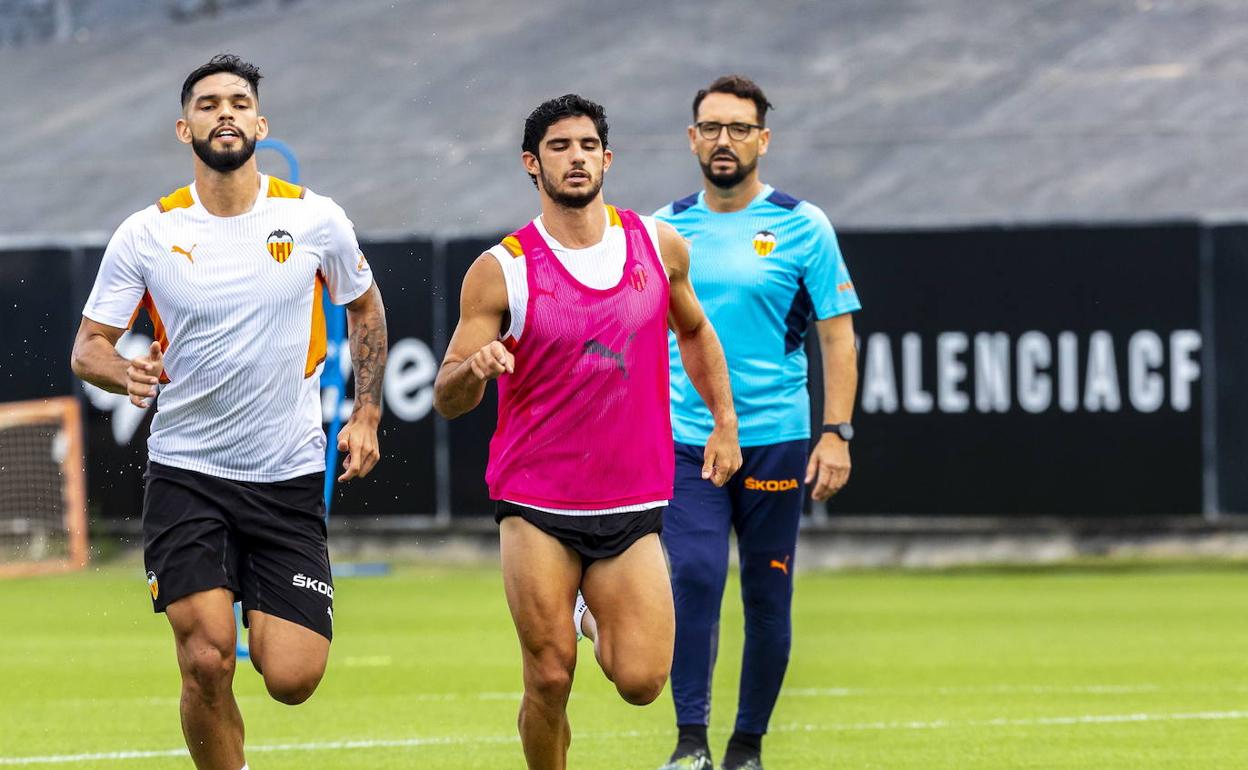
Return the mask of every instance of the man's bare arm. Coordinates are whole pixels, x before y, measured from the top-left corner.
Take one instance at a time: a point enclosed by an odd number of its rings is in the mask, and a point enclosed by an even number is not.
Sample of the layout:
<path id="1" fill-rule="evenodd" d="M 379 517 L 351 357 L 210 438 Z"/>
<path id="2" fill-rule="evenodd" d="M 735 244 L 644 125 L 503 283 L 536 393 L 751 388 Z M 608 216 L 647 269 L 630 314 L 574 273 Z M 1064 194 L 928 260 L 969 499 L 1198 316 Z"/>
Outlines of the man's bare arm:
<path id="1" fill-rule="evenodd" d="M 379 289 L 374 281 L 367 291 L 346 306 L 347 310 L 349 344 L 354 373 L 355 387 L 354 413 L 369 412 L 379 418 L 382 400 L 382 387 L 388 350 L 387 329 L 384 306 Z"/>
<path id="2" fill-rule="evenodd" d="M 858 379 L 857 354 L 852 315 L 848 313 L 816 321 L 821 352 L 824 389 L 824 422 L 831 424 L 850 422 L 853 414 Z"/>
<path id="3" fill-rule="evenodd" d="M 71 368 L 77 377 L 108 392 L 123 394 L 127 393 L 127 381 L 126 371 L 131 362 L 117 353 L 115 345 L 126 330 L 102 324 L 83 316 L 76 335 L 71 356 Z"/>
<path id="4" fill-rule="evenodd" d="M 155 395 L 160 376 L 163 371 L 163 357 L 159 343 L 153 342 L 147 354 L 134 359 L 126 359 L 116 352 L 116 343 L 127 330 L 99 323 L 84 316 L 76 335 L 71 357 L 71 368 L 75 375 L 87 382 L 109 392 L 129 395 L 131 403 L 145 409 Z"/>
<path id="5" fill-rule="evenodd" d="M 466 273 L 461 290 L 461 314 L 435 382 L 434 407 L 444 418 L 453 419 L 475 408 L 483 397 L 486 383 L 506 372 L 514 372 L 514 357 L 498 339 L 503 320 L 508 311 L 508 300 L 504 275 L 494 256 L 487 252 L 479 256 Z"/>
<path id="6" fill-rule="evenodd" d="M 857 352 L 851 313 L 816 321 L 820 345 L 824 386 L 824 424 L 836 424 L 851 421 L 857 389 Z M 812 498 L 818 501 L 826 500 L 840 490 L 848 481 L 852 469 L 848 443 L 835 434 L 822 434 L 813 451 L 808 463 L 806 483 L 812 485 Z"/>
<path id="7" fill-rule="evenodd" d="M 676 335 L 682 363 L 692 383 L 712 414 L 715 426 L 706 448 L 703 476 L 720 486 L 741 466 L 741 457 L 737 436 L 737 418 L 733 402 L 726 359 L 717 335 L 698 301 L 689 277 L 689 255 L 687 243 L 669 224 L 659 222 L 659 238 L 663 261 L 668 274 L 670 289 L 668 324 Z"/>
<path id="8" fill-rule="evenodd" d="M 341 482 L 368 475 L 380 459 L 380 452 L 377 431 L 382 412 L 382 388 L 388 349 L 386 320 L 383 301 L 375 281 L 364 293 L 346 305 L 349 343 L 355 382 L 355 395 L 353 411 L 346 425 L 342 427 L 337 438 L 339 451 L 344 452 L 343 472 L 337 479 Z"/>

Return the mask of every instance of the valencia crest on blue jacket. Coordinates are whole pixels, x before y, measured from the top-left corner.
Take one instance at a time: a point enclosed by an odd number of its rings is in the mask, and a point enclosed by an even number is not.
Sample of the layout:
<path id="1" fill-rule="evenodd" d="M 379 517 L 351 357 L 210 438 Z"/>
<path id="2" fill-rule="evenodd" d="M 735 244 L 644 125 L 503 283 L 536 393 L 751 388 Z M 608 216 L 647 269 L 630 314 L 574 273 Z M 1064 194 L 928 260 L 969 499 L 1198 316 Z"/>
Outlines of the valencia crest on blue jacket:
<path id="1" fill-rule="evenodd" d="M 752 243 L 755 250 L 759 256 L 766 257 L 773 251 L 777 243 L 777 238 L 773 232 L 766 230 L 760 230 L 754 235 Z"/>

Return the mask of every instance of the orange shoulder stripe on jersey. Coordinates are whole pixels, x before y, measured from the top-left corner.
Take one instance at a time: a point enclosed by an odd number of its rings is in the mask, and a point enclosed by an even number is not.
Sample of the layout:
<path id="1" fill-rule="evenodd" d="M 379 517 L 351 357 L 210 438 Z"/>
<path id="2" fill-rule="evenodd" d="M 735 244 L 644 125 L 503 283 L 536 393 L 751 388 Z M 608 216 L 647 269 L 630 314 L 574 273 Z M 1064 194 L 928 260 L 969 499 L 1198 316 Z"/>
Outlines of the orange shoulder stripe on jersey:
<path id="1" fill-rule="evenodd" d="M 300 199 L 304 198 L 306 192 L 306 188 L 300 185 L 299 186 L 270 175 L 267 192 L 267 197 L 274 198 L 279 198 Z"/>
<path id="2" fill-rule="evenodd" d="M 523 251 L 519 239 L 514 235 L 510 235 L 501 240 L 501 245 L 514 257 L 519 257 L 523 255 Z"/>
<path id="3" fill-rule="evenodd" d="M 607 205 L 609 220 L 609 226 L 613 226 L 622 227 L 622 222 L 616 207 L 612 205 Z"/>
<path id="4" fill-rule="evenodd" d="M 132 328 L 141 310 L 146 310 L 153 325 L 154 338 L 159 342 L 162 352 L 167 351 L 169 346 L 167 332 L 150 292 L 146 292 L 136 307 L 127 325 L 127 329 Z M 167 371 L 162 371 L 160 378 L 160 383 L 168 383 L 170 380 Z"/>
<path id="5" fill-rule="evenodd" d="M 179 189 L 170 194 L 159 199 L 157 205 L 161 213 L 167 213 L 172 210 L 180 208 L 189 208 L 195 204 L 188 185 Z"/>
<path id="6" fill-rule="evenodd" d="M 312 376 L 320 364 L 326 359 L 327 349 L 327 329 L 323 301 L 325 281 L 318 270 L 315 278 L 313 288 L 312 312 L 310 336 L 304 372 L 304 379 Z"/>

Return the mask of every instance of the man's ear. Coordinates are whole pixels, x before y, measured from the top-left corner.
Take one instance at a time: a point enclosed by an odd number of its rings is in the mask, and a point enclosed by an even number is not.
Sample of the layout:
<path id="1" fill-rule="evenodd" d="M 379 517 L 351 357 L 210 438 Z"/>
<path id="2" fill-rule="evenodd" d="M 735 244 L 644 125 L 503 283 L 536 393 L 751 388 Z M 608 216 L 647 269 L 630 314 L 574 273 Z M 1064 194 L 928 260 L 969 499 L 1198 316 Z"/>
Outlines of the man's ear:
<path id="1" fill-rule="evenodd" d="M 538 180 L 538 185 L 540 190 L 541 168 L 540 162 L 534 154 L 525 150 L 521 155 L 522 162 L 527 172 L 533 177 Z"/>
<path id="2" fill-rule="evenodd" d="M 189 124 L 183 116 L 177 120 L 175 124 L 175 134 L 180 142 L 184 144 L 191 144 L 193 139 Z"/>

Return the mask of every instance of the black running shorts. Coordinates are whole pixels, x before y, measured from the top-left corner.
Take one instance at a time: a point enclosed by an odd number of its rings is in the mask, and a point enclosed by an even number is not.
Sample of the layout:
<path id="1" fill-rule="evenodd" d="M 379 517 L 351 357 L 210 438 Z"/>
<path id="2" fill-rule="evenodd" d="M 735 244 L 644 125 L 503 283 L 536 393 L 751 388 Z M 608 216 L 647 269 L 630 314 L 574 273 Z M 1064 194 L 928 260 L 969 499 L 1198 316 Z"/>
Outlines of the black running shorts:
<path id="1" fill-rule="evenodd" d="M 323 498 L 324 473 L 316 473 L 274 483 L 239 482 L 149 462 L 143 508 L 144 558 L 154 610 L 161 613 L 173 602 L 194 593 L 220 587 L 231 589 L 245 612 L 256 610 L 294 622 L 332 639 L 333 586 L 329 560 Z"/>
<path id="2" fill-rule="evenodd" d="M 660 534 L 662 527 L 664 505 L 638 512 L 627 512 L 597 515 L 572 515 L 551 513 L 504 501 L 497 501 L 495 520 L 499 523 L 508 516 L 518 516 L 577 552 L 581 557 L 583 568 L 587 568 L 595 561 L 620 555 L 646 534 Z"/>

